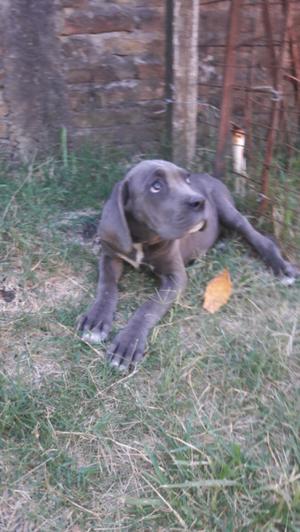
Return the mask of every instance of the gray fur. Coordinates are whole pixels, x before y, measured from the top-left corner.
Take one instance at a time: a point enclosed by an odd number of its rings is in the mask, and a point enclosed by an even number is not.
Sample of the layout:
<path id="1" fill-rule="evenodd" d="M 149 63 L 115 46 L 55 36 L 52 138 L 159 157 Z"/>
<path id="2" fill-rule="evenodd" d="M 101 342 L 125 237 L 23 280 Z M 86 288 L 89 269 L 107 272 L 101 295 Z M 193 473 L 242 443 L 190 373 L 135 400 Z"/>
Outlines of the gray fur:
<path id="1" fill-rule="evenodd" d="M 283 258 L 277 246 L 268 238 L 259 233 L 235 207 L 228 189 L 222 182 L 207 174 L 190 174 L 185 170 L 169 162 L 161 160 L 147 160 L 138 164 L 129 171 L 123 180 L 116 184 L 104 208 L 98 230 L 103 249 L 99 265 L 99 278 L 96 297 L 91 307 L 80 320 L 79 327 L 85 340 L 96 343 L 107 339 L 111 328 L 118 297 L 118 282 L 122 272 L 123 260 L 137 268 L 142 264 L 148 265 L 160 279 L 160 288 L 133 315 L 123 330 L 118 333 L 107 350 L 107 358 L 111 366 L 124 370 L 134 367 L 144 355 L 147 337 L 150 331 L 167 311 L 178 296 L 185 288 L 187 281 L 185 265 L 209 249 L 218 239 L 220 224 L 240 232 L 276 274 L 291 282 L 300 272 Z"/>

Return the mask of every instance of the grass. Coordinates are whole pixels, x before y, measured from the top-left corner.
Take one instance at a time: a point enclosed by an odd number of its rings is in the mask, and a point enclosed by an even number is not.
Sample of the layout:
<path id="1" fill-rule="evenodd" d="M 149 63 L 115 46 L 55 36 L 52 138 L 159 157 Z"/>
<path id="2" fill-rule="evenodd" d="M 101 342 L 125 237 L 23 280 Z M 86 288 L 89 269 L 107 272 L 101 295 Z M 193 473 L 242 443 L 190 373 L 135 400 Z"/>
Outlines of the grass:
<path id="1" fill-rule="evenodd" d="M 71 531 L 125 530 L 298 531 L 300 527 L 299 366 L 300 345 L 299 322 L 299 283 L 293 288 L 283 287 L 240 240 L 226 239 L 188 269 L 189 285 L 184 296 L 152 333 L 147 355 L 136 373 L 121 376 L 106 366 L 103 355 L 105 346 L 92 347 L 82 342 L 74 330 L 75 318 L 85 309 L 94 292 L 97 274 L 97 257 L 82 235 L 82 227 L 96 218 L 98 208 L 114 181 L 123 175 L 124 162 L 108 157 L 77 156 L 64 152 L 62 162 L 51 160 L 11 171 L 3 169 L 1 181 L 1 244 L 2 266 L 0 288 L 9 300 L 1 299 L 0 474 L 0 530 Z M 115 324 L 116 330 L 123 325 L 134 308 L 150 294 L 155 283 L 153 277 L 127 269 L 121 283 L 121 296 Z M 213 316 L 202 310 L 204 289 L 208 281 L 225 267 L 229 269 L 235 287 L 229 303 Z"/>

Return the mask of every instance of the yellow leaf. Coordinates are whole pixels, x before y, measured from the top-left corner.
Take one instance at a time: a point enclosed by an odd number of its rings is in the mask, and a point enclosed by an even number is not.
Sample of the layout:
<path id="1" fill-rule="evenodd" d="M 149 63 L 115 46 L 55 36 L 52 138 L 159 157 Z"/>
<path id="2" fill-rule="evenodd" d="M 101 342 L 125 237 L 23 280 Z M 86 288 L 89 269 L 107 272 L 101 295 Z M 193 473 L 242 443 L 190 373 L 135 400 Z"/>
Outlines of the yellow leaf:
<path id="1" fill-rule="evenodd" d="M 232 284 L 230 276 L 228 270 L 224 270 L 224 271 L 210 281 L 207 286 L 204 296 L 204 301 L 203 308 L 209 312 L 214 314 L 222 305 L 226 304 L 232 292 Z"/>

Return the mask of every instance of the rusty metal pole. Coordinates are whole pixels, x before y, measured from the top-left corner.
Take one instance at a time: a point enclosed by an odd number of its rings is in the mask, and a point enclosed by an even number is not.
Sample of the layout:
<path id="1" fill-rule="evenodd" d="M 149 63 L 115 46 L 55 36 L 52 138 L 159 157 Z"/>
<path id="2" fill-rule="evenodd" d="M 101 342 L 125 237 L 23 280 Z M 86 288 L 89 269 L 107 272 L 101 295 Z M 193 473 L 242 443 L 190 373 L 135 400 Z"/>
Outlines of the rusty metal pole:
<path id="1" fill-rule="evenodd" d="M 269 192 L 269 172 L 272 160 L 273 150 L 276 138 L 279 121 L 281 102 L 281 92 L 283 77 L 283 69 L 285 58 L 286 47 L 288 43 L 288 38 L 289 28 L 291 24 L 291 15 L 290 4 L 288 0 L 286 1 L 285 6 L 284 20 L 282 34 L 282 43 L 277 61 L 277 65 L 273 65 L 276 58 L 272 36 L 269 32 L 271 31 L 270 14 L 268 0 L 264 0 L 263 7 L 263 18 L 269 44 L 270 64 L 274 87 L 274 94 L 272 102 L 271 121 L 267 137 L 265 154 L 261 179 L 261 195 L 260 212 L 263 213 L 267 209 L 269 202 L 268 194 Z"/>
<path id="2" fill-rule="evenodd" d="M 217 177 L 222 177 L 225 172 L 225 155 L 227 138 L 230 128 L 230 123 L 232 108 L 233 90 L 235 79 L 237 41 L 239 34 L 239 25 L 242 0 L 231 0 L 231 4 L 229 14 L 227 40 L 226 47 L 225 64 L 223 78 L 223 88 L 221 106 L 220 124 L 219 126 L 217 146 L 214 169 L 214 175 Z"/>
<path id="3" fill-rule="evenodd" d="M 265 34 L 268 46 L 269 62 L 269 66 L 274 86 L 276 86 L 278 73 L 276 52 L 274 44 L 272 24 L 271 20 L 269 2 L 266 0 L 261 3 L 263 23 L 265 31 Z"/>
<path id="4" fill-rule="evenodd" d="M 291 11 L 292 11 L 291 16 L 293 22 L 289 28 L 290 52 L 291 58 L 294 74 L 294 83 L 295 103 L 298 109 L 300 109 L 300 82 L 299 84 L 300 76 L 300 41 L 297 35 L 298 28 L 297 21 L 297 15 L 299 7 L 297 3 L 292 3 L 290 7 Z M 298 122 L 298 130 L 300 130 L 300 116 Z"/>

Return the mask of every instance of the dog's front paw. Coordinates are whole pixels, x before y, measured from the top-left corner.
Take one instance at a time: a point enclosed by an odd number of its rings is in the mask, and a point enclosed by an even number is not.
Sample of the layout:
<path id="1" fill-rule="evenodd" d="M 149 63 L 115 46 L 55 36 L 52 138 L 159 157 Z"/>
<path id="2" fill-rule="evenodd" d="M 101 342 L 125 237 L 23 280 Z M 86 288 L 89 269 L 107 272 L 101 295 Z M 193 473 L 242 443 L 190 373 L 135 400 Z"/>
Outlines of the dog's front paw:
<path id="1" fill-rule="evenodd" d="M 284 284 L 288 285 L 293 284 L 296 279 L 300 274 L 299 268 L 283 258 L 278 248 L 272 240 L 268 240 L 268 244 L 261 254 L 267 265 L 271 267 L 275 275 L 281 279 Z"/>
<path id="2" fill-rule="evenodd" d="M 94 306 L 85 314 L 80 317 L 77 325 L 77 329 L 82 335 L 82 340 L 95 344 L 100 343 L 106 340 L 111 329 L 112 323 L 112 318 L 106 310 L 102 307 Z"/>
<path id="3" fill-rule="evenodd" d="M 121 371 L 125 371 L 132 370 L 136 365 L 144 356 L 146 343 L 146 335 L 143 334 L 138 330 L 131 327 L 124 327 L 126 328 L 119 332 L 108 349 L 106 355 L 108 361 L 111 366 L 120 370 Z"/>
<path id="4" fill-rule="evenodd" d="M 300 275 L 300 269 L 295 266 L 287 261 L 286 261 L 282 259 L 280 265 L 279 264 L 276 272 L 278 276 L 279 275 L 281 281 L 284 285 L 288 286 L 292 285 L 295 281 Z"/>
<path id="5" fill-rule="evenodd" d="M 300 269 L 297 267 L 286 261 L 284 261 L 284 267 L 281 272 L 280 279 L 282 284 L 286 286 L 290 286 L 290 285 L 294 284 L 295 280 L 300 277 Z"/>

